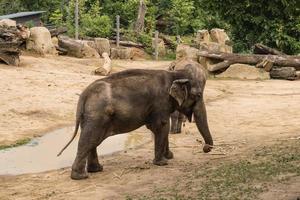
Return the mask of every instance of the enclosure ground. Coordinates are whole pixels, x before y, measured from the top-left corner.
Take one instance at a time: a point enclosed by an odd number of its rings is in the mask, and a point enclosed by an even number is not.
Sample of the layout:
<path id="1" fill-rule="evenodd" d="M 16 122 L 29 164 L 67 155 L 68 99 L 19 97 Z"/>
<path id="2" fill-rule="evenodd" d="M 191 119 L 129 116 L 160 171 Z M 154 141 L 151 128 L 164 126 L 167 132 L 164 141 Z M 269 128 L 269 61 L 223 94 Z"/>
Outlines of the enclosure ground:
<path id="1" fill-rule="evenodd" d="M 170 135 L 170 146 L 175 155 L 174 159 L 169 161 L 169 165 L 162 167 L 152 165 L 153 151 L 153 144 L 149 143 L 141 147 L 99 159 L 104 166 L 104 171 L 96 174 L 91 174 L 89 179 L 81 181 L 72 181 L 69 177 L 71 168 L 59 169 L 54 171 L 16 176 L 0 176 L 0 199 L 118 199 L 135 198 L 148 199 L 160 197 L 173 198 L 216 198 L 222 193 L 213 187 L 219 188 L 223 191 L 222 195 L 230 195 L 230 191 L 239 188 L 245 189 L 243 194 L 249 199 L 258 197 L 262 199 L 296 199 L 300 195 L 299 162 L 300 110 L 300 82 L 271 80 L 265 81 L 209 80 L 206 87 L 205 98 L 210 128 L 215 140 L 215 148 L 211 153 L 207 154 L 202 153 L 201 137 L 193 123 L 187 123 L 184 129 L 184 134 Z M 54 57 L 38 58 L 23 56 L 21 61 L 22 65 L 18 68 L 0 64 L 1 73 L 0 83 L 1 87 L 0 94 L 0 145 L 9 145 L 25 139 L 45 134 L 49 129 L 54 129 L 74 123 L 75 108 L 80 92 L 91 82 L 99 78 L 90 73 L 99 66 L 99 60 L 79 59 L 64 57 Z M 114 61 L 115 71 L 131 68 L 166 69 L 170 62 L 136 61 Z M 256 162 L 266 167 L 274 170 L 268 171 L 257 169 Z M 246 180 L 233 179 L 234 174 L 228 173 L 233 170 Z M 253 179 L 252 173 L 257 173 L 259 178 Z M 283 163 L 279 160 L 274 158 L 283 158 Z M 211 182 L 213 176 L 217 181 Z M 275 170 L 271 166 L 279 166 Z M 212 194 L 204 194 L 205 190 Z M 228 183 L 225 187 L 222 183 Z"/>

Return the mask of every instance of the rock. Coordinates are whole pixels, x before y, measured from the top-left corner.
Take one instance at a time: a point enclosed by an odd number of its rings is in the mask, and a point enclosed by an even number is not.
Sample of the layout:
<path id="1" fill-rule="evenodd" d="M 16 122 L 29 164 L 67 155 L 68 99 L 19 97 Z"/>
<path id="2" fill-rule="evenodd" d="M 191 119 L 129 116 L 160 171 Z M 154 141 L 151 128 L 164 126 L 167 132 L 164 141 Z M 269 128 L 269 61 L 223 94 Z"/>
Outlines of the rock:
<path id="1" fill-rule="evenodd" d="M 176 53 L 176 60 L 178 60 L 185 57 L 188 58 L 189 58 L 197 62 L 198 60 L 198 56 L 199 58 L 198 54 L 199 50 L 193 47 L 188 46 L 190 45 L 181 44 L 177 46 Z"/>
<path id="2" fill-rule="evenodd" d="M 95 38 L 95 48 L 99 54 L 100 55 L 102 55 L 105 51 L 109 56 L 110 54 L 111 48 L 109 40 L 105 38 Z"/>
<path id="3" fill-rule="evenodd" d="M 56 37 L 52 37 L 52 39 L 51 39 L 54 46 L 57 47 L 58 47 L 58 38 Z"/>
<path id="4" fill-rule="evenodd" d="M 240 79 L 257 80 L 261 80 L 270 79 L 270 76 L 268 72 L 267 71 L 266 73 L 264 69 L 256 68 L 255 66 L 243 64 L 233 64 L 224 72 L 218 75 L 215 76 L 218 78 L 229 78 Z"/>
<path id="5" fill-rule="evenodd" d="M 44 27 L 34 27 L 30 29 L 30 36 L 26 43 L 26 49 L 32 51 L 33 51 L 42 55 L 49 54 L 57 54 L 56 50 L 53 44 L 51 39 L 51 35 L 48 29 Z"/>
<path id="6" fill-rule="evenodd" d="M 111 48 L 111 59 L 131 59 L 132 54 L 131 53 L 131 48 L 121 47 L 117 48 Z"/>
<path id="7" fill-rule="evenodd" d="M 221 29 L 215 28 L 211 30 L 210 33 L 211 40 L 214 42 L 225 45 L 229 40 L 230 42 L 230 39 L 226 32 L 225 33 L 224 29 Z"/>
<path id="8" fill-rule="evenodd" d="M 16 21 L 9 19 L 3 19 L 1 20 L 0 21 L 0 26 L 15 27 L 16 27 Z"/>
<path id="9" fill-rule="evenodd" d="M 204 42 L 210 42 L 211 40 L 210 35 L 208 30 L 198 30 L 196 36 L 196 44 L 199 49 L 201 43 Z"/>
<path id="10" fill-rule="evenodd" d="M 82 54 L 84 58 L 100 58 L 100 56 L 96 49 L 93 48 L 89 46 L 88 41 L 78 41 L 81 42 L 83 45 L 81 51 Z"/>
<path id="11" fill-rule="evenodd" d="M 163 39 L 159 38 L 158 41 L 158 53 L 159 57 L 165 56 L 166 54 L 166 49 L 165 44 Z M 152 48 L 155 49 L 155 38 L 152 38 Z"/>
<path id="12" fill-rule="evenodd" d="M 202 51 L 220 52 L 228 53 L 232 53 L 232 47 L 225 44 L 221 44 L 214 42 L 200 42 L 199 45 L 199 49 Z"/>
<path id="13" fill-rule="evenodd" d="M 132 47 L 130 53 L 131 53 L 130 58 L 133 60 L 145 60 L 147 56 L 147 55 L 143 49 Z"/>

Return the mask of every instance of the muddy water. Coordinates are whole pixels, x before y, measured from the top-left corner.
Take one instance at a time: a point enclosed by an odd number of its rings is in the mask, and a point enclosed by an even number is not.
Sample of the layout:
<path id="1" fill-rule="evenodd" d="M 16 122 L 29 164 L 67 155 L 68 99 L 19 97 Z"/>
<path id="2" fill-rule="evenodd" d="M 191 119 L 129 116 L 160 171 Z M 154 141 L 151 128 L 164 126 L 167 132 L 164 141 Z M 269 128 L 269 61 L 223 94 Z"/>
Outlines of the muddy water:
<path id="1" fill-rule="evenodd" d="M 64 152 L 60 157 L 55 156 L 60 150 L 70 139 L 73 133 L 73 127 L 68 127 L 66 128 L 60 129 L 49 133 L 42 137 L 33 139 L 32 141 L 25 145 L 19 147 L 2 150 L 0 150 L 0 175 L 15 175 L 29 173 L 36 173 L 71 166 L 76 154 L 78 140 L 79 136 L 78 135 L 73 142 Z M 131 133 L 113 136 L 106 139 L 97 149 L 99 155 L 107 155 L 116 152 L 135 147 L 145 143 L 151 140 L 151 136 L 150 131 L 143 127 Z"/>

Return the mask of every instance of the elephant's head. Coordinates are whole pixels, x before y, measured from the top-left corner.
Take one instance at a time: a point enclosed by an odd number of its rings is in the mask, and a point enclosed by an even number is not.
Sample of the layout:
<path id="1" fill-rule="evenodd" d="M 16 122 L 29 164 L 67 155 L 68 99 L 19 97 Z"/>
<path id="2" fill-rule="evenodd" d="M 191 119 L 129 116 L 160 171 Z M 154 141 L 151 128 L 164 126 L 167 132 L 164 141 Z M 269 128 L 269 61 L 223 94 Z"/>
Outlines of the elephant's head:
<path id="1" fill-rule="evenodd" d="M 178 105 L 176 109 L 185 114 L 190 122 L 193 114 L 194 116 L 197 127 L 205 141 L 205 145 L 203 149 L 204 152 L 208 152 L 212 149 L 213 143 L 212 136 L 211 136 L 207 121 L 206 110 L 203 98 L 203 94 L 206 80 L 206 74 L 204 69 L 198 64 L 188 64 L 180 71 L 186 75 L 185 78 L 174 80 L 171 86 L 169 93 L 176 101 Z"/>

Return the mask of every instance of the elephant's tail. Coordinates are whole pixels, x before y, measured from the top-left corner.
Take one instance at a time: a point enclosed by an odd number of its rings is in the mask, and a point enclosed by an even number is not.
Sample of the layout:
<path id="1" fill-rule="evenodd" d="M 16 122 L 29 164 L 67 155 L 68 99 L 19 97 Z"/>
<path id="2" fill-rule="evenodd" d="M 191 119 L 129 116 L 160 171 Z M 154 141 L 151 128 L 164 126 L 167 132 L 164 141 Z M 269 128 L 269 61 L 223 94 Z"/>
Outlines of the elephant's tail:
<path id="1" fill-rule="evenodd" d="M 74 133 L 71 139 L 65 146 L 57 155 L 58 156 L 60 156 L 63 152 L 72 142 L 76 136 L 79 128 L 80 120 L 81 122 L 81 117 L 83 112 L 84 102 L 85 102 L 83 98 L 82 99 L 83 95 L 81 95 L 79 99 L 79 101 L 77 106 L 76 119 L 76 123 Z"/>

